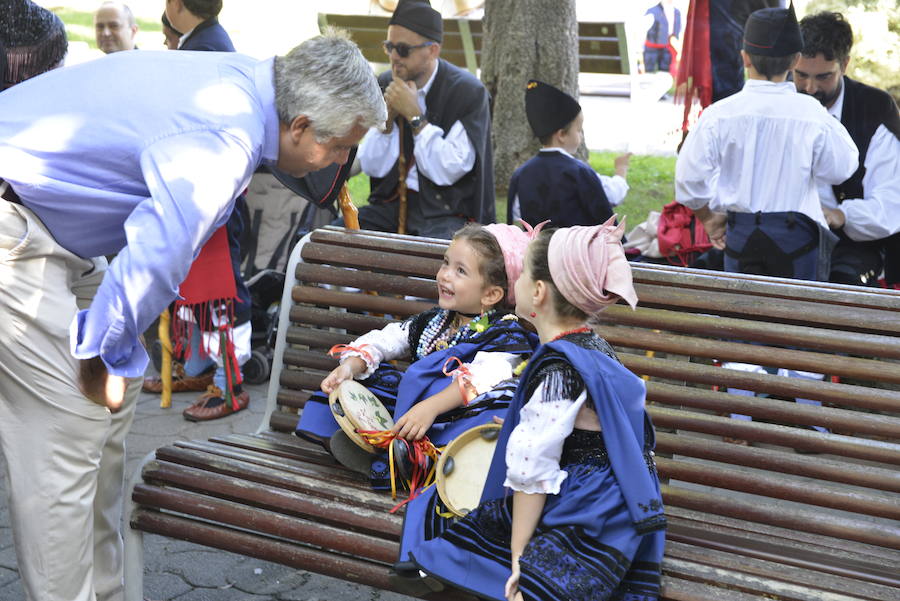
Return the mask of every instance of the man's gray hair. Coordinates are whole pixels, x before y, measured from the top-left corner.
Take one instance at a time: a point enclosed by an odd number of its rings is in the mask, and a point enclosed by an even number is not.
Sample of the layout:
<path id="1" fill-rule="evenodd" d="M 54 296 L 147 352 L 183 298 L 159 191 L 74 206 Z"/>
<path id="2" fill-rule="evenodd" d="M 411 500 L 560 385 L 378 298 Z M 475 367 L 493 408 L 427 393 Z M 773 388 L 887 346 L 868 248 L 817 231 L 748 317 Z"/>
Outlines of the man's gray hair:
<path id="1" fill-rule="evenodd" d="M 298 116 L 305 115 L 312 122 L 317 141 L 322 142 L 331 138 L 346 136 L 357 123 L 367 129 L 375 126 L 382 127 L 387 117 L 387 108 L 375 74 L 361 52 L 344 31 L 329 28 L 320 36 L 307 40 L 282 57 L 275 57 L 274 75 L 276 106 L 280 121 L 288 125 Z"/>

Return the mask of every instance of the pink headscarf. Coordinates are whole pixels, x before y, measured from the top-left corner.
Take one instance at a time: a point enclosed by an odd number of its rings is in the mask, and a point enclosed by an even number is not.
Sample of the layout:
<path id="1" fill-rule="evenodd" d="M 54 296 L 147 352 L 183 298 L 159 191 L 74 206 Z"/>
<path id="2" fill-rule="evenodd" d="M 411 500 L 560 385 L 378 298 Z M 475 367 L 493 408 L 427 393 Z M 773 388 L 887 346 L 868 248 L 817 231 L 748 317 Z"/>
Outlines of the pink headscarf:
<path id="1" fill-rule="evenodd" d="M 523 270 L 524 264 L 524 259 L 528 244 L 535 238 L 548 221 L 542 222 L 534 228 L 521 219 L 519 221 L 525 229 L 512 225 L 495 223 L 484 226 L 497 240 L 502 250 L 507 277 L 507 298 L 510 305 L 515 305 L 515 296 L 514 287 Z"/>
<path id="2" fill-rule="evenodd" d="M 624 229 L 624 221 L 616 227 L 613 216 L 606 223 L 596 226 L 578 226 L 560 229 L 553 234 L 548 247 L 548 263 L 553 281 L 565 299 L 589 315 L 595 314 L 622 297 L 634 310 L 638 299 L 633 287 L 631 269 L 627 262 L 621 242 Z"/>

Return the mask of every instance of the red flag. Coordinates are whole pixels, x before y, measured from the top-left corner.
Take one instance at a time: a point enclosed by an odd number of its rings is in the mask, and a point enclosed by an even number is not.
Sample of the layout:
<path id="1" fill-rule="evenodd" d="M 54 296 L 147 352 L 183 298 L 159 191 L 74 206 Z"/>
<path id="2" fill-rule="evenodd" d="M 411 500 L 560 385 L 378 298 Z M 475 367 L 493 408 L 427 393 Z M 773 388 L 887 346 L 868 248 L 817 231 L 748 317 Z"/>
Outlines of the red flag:
<path id="1" fill-rule="evenodd" d="M 683 101 L 685 106 L 682 129 L 685 133 L 689 125 L 689 116 L 695 100 L 704 108 L 712 103 L 712 74 L 710 48 L 710 35 L 709 0 L 691 0 L 688 13 L 680 62 L 676 82 L 676 101 Z"/>

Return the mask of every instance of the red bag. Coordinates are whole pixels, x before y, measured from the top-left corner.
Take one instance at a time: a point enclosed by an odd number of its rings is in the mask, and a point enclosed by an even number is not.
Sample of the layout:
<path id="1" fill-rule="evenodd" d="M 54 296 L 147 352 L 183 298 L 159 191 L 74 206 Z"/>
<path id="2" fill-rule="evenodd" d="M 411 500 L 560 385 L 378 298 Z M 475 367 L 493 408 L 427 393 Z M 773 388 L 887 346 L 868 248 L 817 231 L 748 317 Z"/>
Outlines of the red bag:
<path id="1" fill-rule="evenodd" d="M 662 207 L 657 234 L 660 253 L 671 262 L 685 267 L 690 266 L 697 256 L 712 247 L 704 227 L 689 208 L 674 201 Z"/>

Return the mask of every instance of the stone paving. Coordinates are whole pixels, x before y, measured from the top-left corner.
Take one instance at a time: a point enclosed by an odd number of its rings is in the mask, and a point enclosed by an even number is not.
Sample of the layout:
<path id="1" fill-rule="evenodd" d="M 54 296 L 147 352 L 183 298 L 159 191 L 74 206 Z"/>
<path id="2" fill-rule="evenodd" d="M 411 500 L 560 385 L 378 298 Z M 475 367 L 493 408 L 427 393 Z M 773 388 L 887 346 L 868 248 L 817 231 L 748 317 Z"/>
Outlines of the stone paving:
<path id="1" fill-rule="evenodd" d="M 410 601 L 409 597 L 358 585 L 276 564 L 155 535 L 144 535 L 145 566 L 144 577 L 144 598 L 150 601 Z M 266 385 L 249 386 L 252 400 L 248 409 L 238 414 L 212 422 L 194 423 L 184 420 L 181 413 L 194 399 L 196 395 L 187 393 L 174 395 L 171 409 L 160 409 L 158 395 L 140 394 L 133 427 L 127 438 L 127 476 L 132 473 L 146 454 L 165 444 L 178 440 L 207 439 L 218 434 L 254 432 L 260 424 L 265 408 Z M 23 601 L 24 594 L 18 574 L 10 527 L 6 493 L 6 470 L 3 464 L 2 493 L 0 497 L 0 601 Z"/>

